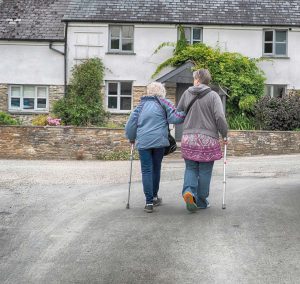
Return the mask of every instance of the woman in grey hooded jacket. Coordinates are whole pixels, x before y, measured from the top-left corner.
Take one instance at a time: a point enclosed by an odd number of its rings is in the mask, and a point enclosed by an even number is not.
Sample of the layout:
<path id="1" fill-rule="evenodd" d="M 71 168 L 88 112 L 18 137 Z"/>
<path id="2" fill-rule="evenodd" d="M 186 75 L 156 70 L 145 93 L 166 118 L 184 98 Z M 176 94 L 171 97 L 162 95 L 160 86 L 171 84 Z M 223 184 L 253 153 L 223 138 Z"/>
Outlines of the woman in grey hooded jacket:
<path id="1" fill-rule="evenodd" d="M 139 152 L 142 174 L 142 179 L 144 192 L 146 199 L 146 205 L 144 210 L 150 214 L 153 210 L 153 206 L 158 206 L 162 201 L 162 199 L 158 197 L 158 193 L 160 180 L 161 165 L 165 147 L 169 146 L 168 133 L 168 123 L 173 124 L 182 123 L 185 117 L 185 112 L 178 112 L 171 101 L 165 99 L 166 92 L 164 86 L 160 83 L 154 82 L 147 86 L 147 95 L 142 97 L 140 103 L 131 114 L 125 128 L 126 136 L 132 144 L 136 142 L 136 146 Z"/>
<path id="2" fill-rule="evenodd" d="M 188 210 L 194 212 L 199 208 L 204 209 L 210 207 L 209 203 L 207 199 L 209 195 L 211 177 L 214 161 L 222 158 L 222 154 L 219 139 L 220 132 L 226 144 L 228 127 L 225 117 L 221 100 L 218 94 L 212 90 L 207 86 L 211 80 L 211 76 L 208 70 L 204 69 L 193 72 L 194 82 L 194 86 L 185 91 L 180 100 L 177 109 L 186 112 L 186 117 L 183 126 L 183 134 L 181 142 L 181 147 L 182 155 L 185 161 L 186 166 L 184 178 L 183 191 L 182 193 Z M 196 99 L 191 107 L 190 103 Z"/>

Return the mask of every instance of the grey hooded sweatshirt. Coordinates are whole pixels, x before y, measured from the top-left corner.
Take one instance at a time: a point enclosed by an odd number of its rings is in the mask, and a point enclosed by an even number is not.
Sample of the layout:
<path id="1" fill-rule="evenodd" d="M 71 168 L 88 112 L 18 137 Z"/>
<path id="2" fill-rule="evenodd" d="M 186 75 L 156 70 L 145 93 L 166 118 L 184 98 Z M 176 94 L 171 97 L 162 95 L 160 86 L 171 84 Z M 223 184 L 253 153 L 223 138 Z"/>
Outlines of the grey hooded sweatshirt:
<path id="1" fill-rule="evenodd" d="M 195 101 L 195 102 L 190 109 L 184 121 L 183 128 L 183 134 L 204 134 L 215 138 L 219 138 L 218 132 L 220 132 L 223 138 L 227 137 L 228 127 L 224 113 L 222 103 L 220 97 L 215 91 L 211 91 L 203 97 Z M 201 84 L 203 85 L 189 87 L 183 94 L 178 104 L 177 109 L 179 111 L 186 111 L 189 104 L 195 96 L 204 96 L 200 93 L 209 88 L 208 86 Z"/>

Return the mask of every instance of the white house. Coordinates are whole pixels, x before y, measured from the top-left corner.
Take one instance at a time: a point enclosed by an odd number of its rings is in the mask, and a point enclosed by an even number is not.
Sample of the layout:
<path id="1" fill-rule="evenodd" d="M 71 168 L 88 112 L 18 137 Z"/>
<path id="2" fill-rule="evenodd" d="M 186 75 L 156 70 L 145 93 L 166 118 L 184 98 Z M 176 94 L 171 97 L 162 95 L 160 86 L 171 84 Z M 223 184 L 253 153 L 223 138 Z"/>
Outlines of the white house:
<path id="1" fill-rule="evenodd" d="M 48 39 L 52 29 L 37 29 L 35 21 L 34 28 L 46 34 L 39 34 L 44 41 L 16 41 L 17 38 L 5 38 L 0 31 L 0 84 L 7 92 L 0 91 L 0 109 L 15 113 L 36 113 L 42 111 L 49 111 L 52 99 L 51 88 L 55 86 L 62 87 L 64 83 L 64 73 L 68 74 L 66 80 L 70 79 L 70 70 L 76 64 L 87 58 L 98 57 L 102 58 L 106 69 L 104 86 L 106 108 L 113 114 L 112 119 L 121 123 L 125 121 L 129 113 L 145 92 L 146 85 L 152 81 L 151 77 L 158 65 L 172 54 L 172 48 L 164 48 L 157 54 L 152 53 L 162 42 L 176 42 L 178 37 L 178 24 L 184 25 L 187 39 L 192 43 L 203 42 L 211 46 L 219 46 L 224 50 L 238 52 L 253 58 L 267 57 L 271 60 L 261 62 L 261 67 L 266 73 L 266 92 L 272 96 L 280 96 L 285 92 L 293 89 L 300 90 L 300 6 L 299 1 L 272 1 L 234 0 L 230 1 L 164 0 L 126 0 L 120 1 L 74 0 L 64 1 L 60 0 L 52 8 L 62 17 L 53 19 L 60 31 L 53 40 Z M 170 68 L 163 71 L 155 80 L 165 81 L 169 98 L 176 103 L 182 92 L 191 82 L 182 74 L 169 73 Z M 66 43 L 63 56 L 49 47 L 49 42 L 53 41 L 60 42 L 55 49 L 63 48 L 64 39 Z M 29 85 L 31 93 L 35 93 L 35 107 L 28 110 Z M 9 25 L 8 19 L 4 28 L 17 28 L 18 24 Z M 46 94 L 48 99 L 46 104 L 38 98 Z M 18 105 L 18 97 L 24 100 Z M 10 2 L 4 0 L 0 7 L 4 4 Z M 65 10 L 60 7 L 65 6 L 69 4 Z M 43 106 L 42 110 L 37 106 Z"/>

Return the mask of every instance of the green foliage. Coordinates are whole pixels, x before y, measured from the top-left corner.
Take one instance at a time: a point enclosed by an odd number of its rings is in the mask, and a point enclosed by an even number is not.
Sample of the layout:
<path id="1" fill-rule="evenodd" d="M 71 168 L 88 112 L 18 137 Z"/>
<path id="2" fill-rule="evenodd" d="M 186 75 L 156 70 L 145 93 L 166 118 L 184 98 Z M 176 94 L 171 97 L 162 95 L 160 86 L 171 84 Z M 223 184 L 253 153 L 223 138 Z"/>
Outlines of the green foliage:
<path id="1" fill-rule="evenodd" d="M 15 119 L 10 115 L 4 112 L 0 112 L 0 125 L 19 125 L 21 124 L 19 120 L 17 119 Z"/>
<path id="2" fill-rule="evenodd" d="M 104 73 L 104 67 L 102 61 L 98 58 L 94 58 L 88 60 L 81 64 L 74 67 L 72 71 L 72 77 L 68 91 L 68 93 L 66 97 L 58 101 L 54 105 L 53 110 L 54 114 L 61 118 L 64 124 L 68 125 L 85 126 L 97 125 L 102 126 L 105 122 L 108 116 L 104 109 L 102 95 L 100 92 Z"/>
<path id="3" fill-rule="evenodd" d="M 195 69 L 205 68 L 209 70 L 215 83 L 225 87 L 229 90 L 229 97 L 227 100 L 227 110 L 229 114 L 239 114 L 243 111 L 240 108 L 241 106 L 244 110 L 253 108 L 253 102 L 261 97 L 264 92 L 264 84 L 265 78 L 263 73 L 257 65 L 258 59 L 251 59 L 238 53 L 222 52 L 219 48 L 215 49 L 202 43 L 198 43 L 191 45 L 186 45 L 170 58 L 160 64 L 153 75 L 154 77 L 163 69 L 168 66 L 177 67 L 189 60 L 195 64 Z M 244 99 L 251 95 L 251 99 Z M 242 100 L 240 105 L 241 98 Z"/>
<path id="4" fill-rule="evenodd" d="M 255 130 L 255 122 L 253 118 L 244 114 L 245 113 L 242 113 L 238 114 L 229 116 L 228 120 L 229 128 L 235 130 Z"/>
<path id="5" fill-rule="evenodd" d="M 188 45 L 187 41 L 186 41 L 184 29 L 181 25 L 178 27 L 179 31 L 179 39 L 176 44 L 175 47 L 174 51 L 174 55 L 177 55 L 178 54 L 185 49 Z"/>
<path id="6" fill-rule="evenodd" d="M 124 151 L 103 151 L 97 155 L 97 159 L 102 160 L 109 160 L 113 161 L 120 160 L 130 160 L 130 153 L 129 149 L 128 151 L 122 150 Z M 134 160 L 138 160 L 139 159 L 139 155 L 137 150 L 136 152 L 135 150 L 133 158 Z"/>
<path id="7" fill-rule="evenodd" d="M 42 114 L 35 116 L 32 120 L 32 125 L 39 126 L 46 126 L 47 124 L 47 119 L 48 115 L 46 114 Z"/>
<path id="8" fill-rule="evenodd" d="M 257 98 L 253 95 L 247 95 L 249 96 L 242 97 L 239 102 L 239 106 L 240 110 L 248 112 L 252 112 L 255 104 L 256 104 L 257 100 Z"/>
<path id="9" fill-rule="evenodd" d="M 254 114 L 256 122 L 259 128 L 265 130 L 278 130 L 285 131 L 294 130 L 300 128 L 300 96 L 292 96 L 290 97 L 286 96 L 282 98 L 272 98 L 268 96 L 265 96 L 258 101 L 254 108 Z"/>

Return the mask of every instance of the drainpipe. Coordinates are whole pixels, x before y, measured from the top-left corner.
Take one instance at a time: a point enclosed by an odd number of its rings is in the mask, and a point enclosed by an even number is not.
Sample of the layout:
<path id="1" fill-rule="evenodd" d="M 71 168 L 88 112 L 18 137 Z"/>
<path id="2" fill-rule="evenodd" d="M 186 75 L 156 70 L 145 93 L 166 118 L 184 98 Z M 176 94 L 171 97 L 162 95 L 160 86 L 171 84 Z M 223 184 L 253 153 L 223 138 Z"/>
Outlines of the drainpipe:
<path id="1" fill-rule="evenodd" d="M 65 27 L 65 38 L 64 55 L 64 95 L 66 98 L 67 94 L 67 50 L 68 34 L 68 22 L 66 22 Z"/>

